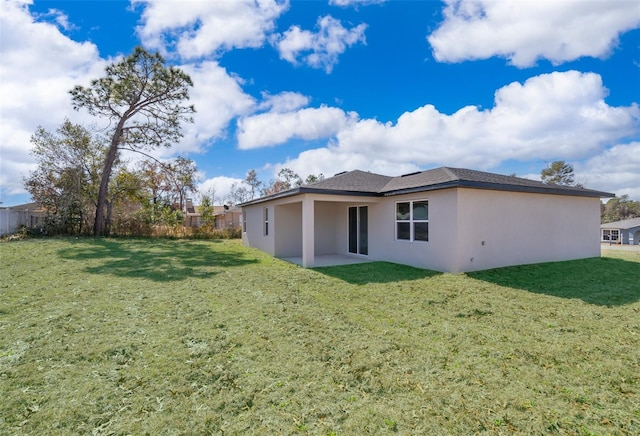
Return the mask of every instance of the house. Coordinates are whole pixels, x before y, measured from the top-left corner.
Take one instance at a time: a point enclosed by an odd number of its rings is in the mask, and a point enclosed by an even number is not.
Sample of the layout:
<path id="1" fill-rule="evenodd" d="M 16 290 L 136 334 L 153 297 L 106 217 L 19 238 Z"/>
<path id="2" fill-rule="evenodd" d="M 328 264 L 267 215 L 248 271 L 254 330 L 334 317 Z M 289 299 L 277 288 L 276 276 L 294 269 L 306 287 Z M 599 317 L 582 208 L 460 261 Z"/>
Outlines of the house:
<path id="1" fill-rule="evenodd" d="M 44 208 L 35 203 L 28 203 L 9 207 L 4 207 L 0 208 L 0 235 L 11 234 L 15 233 L 21 226 L 32 228 L 41 227 L 44 223 L 44 219 L 46 212 Z"/>
<path id="2" fill-rule="evenodd" d="M 214 228 L 219 229 L 235 228 L 239 228 L 241 224 L 241 216 L 242 212 L 241 208 L 234 206 L 222 205 L 224 206 L 214 206 L 214 215 L 215 219 Z"/>
<path id="3" fill-rule="evenodd" d="M 241 208 L 234 206 L 223 205 L 219 206 L 214 206 L 213 212 L 214 220 L 214 228 L 216 229 L 239 228 L 241 223 Z M 191 199 L 187 199 L 185 203 L 185 227 L 199 227 L 202 225 L 201 214 L 198 206 L 194 206 Z"/>
<path id="4" fill-rule="evenodd" d="M 621 244 L 640 245 L 640 217 L 603 224 L 600 226 L 601 230 L 601 242 L 613 244 Z"/>
<path id="5" fill-rule="evenodd" d="M 595 257 L 600 256 L 598 230 L 600 223 L 600 198 L 614 196 L 613 194 L 576 187 L 549 185 L 526 179 L 466 169 L 443 167 L 394 177 L 356 170 L 342 173 L 321 181 L 260 198 L 241 204 L 243 215 L 243 243 L 278 257 L 297 261 L 306 267 L 318 266 L 323 256 L 351 256 L 363 260 L 387 261 L 445 272 L 463 272 L 512 265 Z"/>

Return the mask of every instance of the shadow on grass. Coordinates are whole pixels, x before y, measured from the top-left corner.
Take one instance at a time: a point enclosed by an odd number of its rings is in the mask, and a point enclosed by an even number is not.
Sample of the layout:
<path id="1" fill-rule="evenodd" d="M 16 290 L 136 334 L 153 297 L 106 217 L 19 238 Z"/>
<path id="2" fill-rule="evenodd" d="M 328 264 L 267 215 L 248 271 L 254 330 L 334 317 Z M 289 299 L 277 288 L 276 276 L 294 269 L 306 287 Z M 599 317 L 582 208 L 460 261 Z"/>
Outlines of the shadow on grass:
<path id="1" fill-rule="evenodd" d="M 71 247 L 57 251 L 61 258 L 72 260 L 92 262 L 83 269 L 88 273 L 97 274 L 110 274 L 120 277 L 143 278 L 159 282 L 181 281 L 190 278 L 209 278 L 219 273 L 219 269 L 257 263 L 256 259 L 247 257 L 245 253 L 232 249 L 214 250 L 211 243 L 215 241 L 146 239 L 82 239 L 70 240 Z"/>
<path id="2" fill-rule="evenodd" d="M 415 268 L 409 266 L 385 262 L 369 262 L 365 263 L 337 266 L 313 268 L 314 270 L 326 275 L 336 278 L 352 284 L 362 285 L 372 283 L 387 283 L 392 282 L 423 279 L 442 274 L 435 271 Z"/>
<path id="3" fill-rule="evenodd" d="M 580 299 L 588 303 L 605 306 L 620 306 L 640 301 L 640 263 L 612 258 L 602 257 L 580 260 L 518 266 L 468 273 L 469 277 L 503 286 L 520 289 L 536 293 L 571 299 Z"/>

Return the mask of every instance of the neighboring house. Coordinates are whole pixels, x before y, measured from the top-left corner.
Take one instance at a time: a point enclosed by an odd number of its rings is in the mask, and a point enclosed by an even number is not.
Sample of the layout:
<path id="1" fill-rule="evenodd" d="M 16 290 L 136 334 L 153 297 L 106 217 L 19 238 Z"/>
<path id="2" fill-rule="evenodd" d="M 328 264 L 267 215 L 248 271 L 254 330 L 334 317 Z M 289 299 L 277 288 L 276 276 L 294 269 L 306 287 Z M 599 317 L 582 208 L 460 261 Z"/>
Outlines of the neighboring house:
<path id="1" fill-rule="evenodd" d="M 313 267 L 317 256 L 330 255 L 349 255 L 368 260 L 387 261 L 445 272 L 463 272 L 512 265 L 595 257 L 601 256 L 598 230 L 600 223 L 600 199 L 614 194 L 575 187 L 548 185 L 537 181 L 465 169 L 443 167 L 394 177 L 359 171 L 345 172 L 321 181 L 250 201 L 240 205 L 243 213 L 243 243 L 280 258 L 298 258 L 304 267 Z"/>
<path id="2" fill-rule="evenodd" d="M 0 235 L 10 234 L 14 233 L 22 226 L 32 228 L 41 226 L 44 224 L 45 210 L 36 203 L 29 203 L 10 207 L 0 208 Z"/>
<path id="3" fill-rule="evenodd" d="M 241 224 L 241 211 L 240 207 L 223 205 L 224 206 L 214 206 L 213 214 L 215 219 L 214 224 L 214 228 L 216 229 L 239 228 Z M 185 226 L 190 227 L 199 227 L 202 225 L 201 214 L 198 206 L 194 206 L 191 199 L 187 199 L 185 210 Z"/>
<path id="4" fill-rule="evenodd" d="M 601 230 L 601 242 L 607 242 L 613 244 L 625 244 L 636 245 L 640 244 L 640 217 L 625 220 L 607 223 L 600 226 Z"/>
<path id="5" fill-rule="evenodd" d="M 214 212 L 215 222 L 214 226 L 216 229 L 239 228 L 241 224 L 241 217 L 242 211 L 240 207 L 234 206 L 229 206 L 225 205 L 223 206 L 214 206 Z"/>

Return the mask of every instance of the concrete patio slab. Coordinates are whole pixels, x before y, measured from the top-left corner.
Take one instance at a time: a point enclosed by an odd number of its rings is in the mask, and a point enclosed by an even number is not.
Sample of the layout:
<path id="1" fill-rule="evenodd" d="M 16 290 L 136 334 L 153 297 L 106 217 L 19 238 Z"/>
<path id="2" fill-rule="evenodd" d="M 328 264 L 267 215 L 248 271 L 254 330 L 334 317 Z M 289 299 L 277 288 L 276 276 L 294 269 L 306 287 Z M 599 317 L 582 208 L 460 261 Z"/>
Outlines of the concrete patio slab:
<path id="1" fill-rule="evenodd" d="M 315 256 L 313 268 L 318 267 L 334 266 L 355 264 L 371 262 L 372 261 L 364 257 L 334 254 L 332 255 L 319 255 Z M 287 257 L 280 259 L 298 265 L 302 265 L 302 257 Z"/>

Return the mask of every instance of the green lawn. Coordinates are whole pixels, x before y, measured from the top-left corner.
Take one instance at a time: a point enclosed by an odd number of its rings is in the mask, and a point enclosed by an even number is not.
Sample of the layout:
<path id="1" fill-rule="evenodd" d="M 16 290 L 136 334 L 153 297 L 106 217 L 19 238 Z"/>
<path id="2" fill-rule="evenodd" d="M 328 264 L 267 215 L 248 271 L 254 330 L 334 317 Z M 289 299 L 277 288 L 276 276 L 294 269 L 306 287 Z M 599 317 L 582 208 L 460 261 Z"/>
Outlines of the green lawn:
<path id="1" fill-rule="evenodd" d="M 443 274 L 386 263 L 375 263 L 308 270 L 277 260 L 232 241 L 135 240 L 131 239 L 55 239 L 0 243 L 0 434 L 381 434 L 621 434 L 640 434 L 640 253 L 612 253 L 603 258 L 508 268 L 470 274 Z"/>

